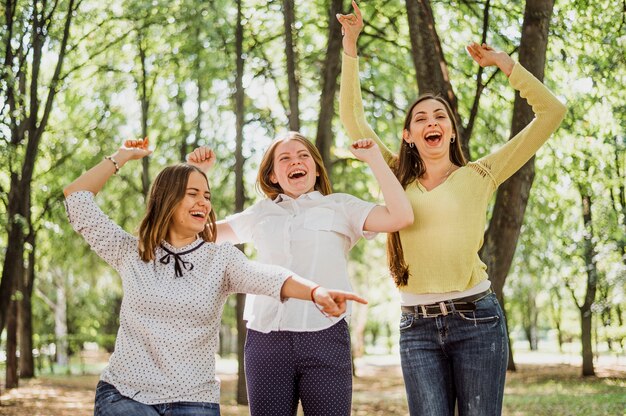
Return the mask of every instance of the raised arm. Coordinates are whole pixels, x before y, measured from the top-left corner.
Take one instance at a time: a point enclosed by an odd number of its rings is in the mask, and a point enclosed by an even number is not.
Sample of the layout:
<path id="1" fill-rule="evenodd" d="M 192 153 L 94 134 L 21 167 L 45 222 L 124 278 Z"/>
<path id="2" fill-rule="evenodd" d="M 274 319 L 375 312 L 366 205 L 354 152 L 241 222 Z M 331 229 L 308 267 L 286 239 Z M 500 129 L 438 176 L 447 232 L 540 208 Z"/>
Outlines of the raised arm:
<path id="1" fill-rule="evenodd" d="M 367 163 L 375 176 L 382 191 L 385 204 L 382 206 L 378 205 L 371 210 L 365 221 L 364 226 L 364 231 L 381 232 L 395 232 L 413 223 L 414 217 L 413 210 L 404 190 L 384 159 L 376 143 L 370 139 L 362 139 L 353 143 L 350 148 L 351 152 L 359 159 Z"/>
<path id="2" fill-rule="evenodd" d="M 66 197 L 75 192 L 82 191 L 88 191 L 97 194 L 112 175 L 117 173 L 129 160 L 140 159 L 152 153 L 148 148 L 149 142 L 148 138 L 136 140 L 127 140 L 113 155 L 105 157 L 105 159 L 84 173 L 64 188 L 63 192 Z"/>
<path id="3" fill-rule="evenodd" d="M 350 139 L 354 141 L 362 139 L 372 139 L 377 143 L 387 163 L 391 163 L 394 157 L 393 153 L 387 148 L 366 121 L 362 100 L 358 66 L 357 47 L 358 37 L 364 25 L 362 15 L 355 1 L 351 2 L 355 13 L 346 15 L 338 14 L 337 18 L 342 27 L 344 53 L 342 57 L 342 64 L 340 88 L 340 107 L 339 112 L 341 121 Z"/>
<path id="4" fill-rule="evenodd" d="M 484 66 L 497 65 L 507 76 L 512 86 L 520 92 L 520 96 L 526 99 L 536 117 L 522 130 L 518 134 L 497 150 L 477 161 L 488 169 L 495 180 L 497 186 L 499 185 L 521 168 L 538 150 L 559 126 L 566 113 L 566 107 L 536 78 L 529 72 L 505 53 L 497 51 L 485 44 L 481 45 L 474 43 L 467 47 L 468 52 L 479 65 Z"/>
<path id="5" fill-rule="evenodd" d="M 199 146 L 190 153 L 186 155 L 186 162 L 191 165 L 197 167 L 207 174 L 213 167 L 216 161 L 216 156 L 213 150 L 207 146 Z M 217 243 L 229 242 L 234 244 L 238 244 L 242 242 L 229 224 L 227 220 L 221 220 L 217 222 Z"/>

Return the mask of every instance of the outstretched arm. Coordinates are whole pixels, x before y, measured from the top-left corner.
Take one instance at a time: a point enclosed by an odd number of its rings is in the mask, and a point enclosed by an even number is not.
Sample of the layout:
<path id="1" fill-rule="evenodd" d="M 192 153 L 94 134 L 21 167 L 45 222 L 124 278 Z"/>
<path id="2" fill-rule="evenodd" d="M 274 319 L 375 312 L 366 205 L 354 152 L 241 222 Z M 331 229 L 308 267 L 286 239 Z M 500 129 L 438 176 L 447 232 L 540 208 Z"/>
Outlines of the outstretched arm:
<path id="1" fill-rule="evenodd" d="M 83 191 L 90 191 L 95 195 L 101 190 L 108 179 L 126 164 L 129 160 L 140 159 L 153 153 L 148 148 L 149 142 L 148 138 L 136 140 L 127 140 L 113 155 L 109 156 L 92 168 L 84 173 L 71 183 L 64 188 L 63 192 L 66 197 L 74 192 Z"/>
<path id="2" fill-rule="evenodd" d="M 293 298 L 312 301 L 316 303 L 322 310 L 326 314 L 337 317 L 341 315 L 346 311 L 347 301 L 352 300 L 367 305 L 367 301 L 353 293 L 337 290 L 326 289 L 309 280 L 296 276 L 290 276 L 284 283 L 281 290 L 281 298 Z"/>
<path id="3" fill-rule="evenodd" d="M 394 232 L 412 224 L 414 219 L 413 211 L 410 203 L 402 187 L 384 159 L 377 145 L 373 140 L 367 139 L 362 139 L 353 143 L 350 148 L 351 152 L 360 160 L 364 161 L 369 165 L 381 188 L 385 203 L 384 207 L 379 205 L 373 208 L 367 217 L 363 227 L 365 231 L 380 232 Z"/>

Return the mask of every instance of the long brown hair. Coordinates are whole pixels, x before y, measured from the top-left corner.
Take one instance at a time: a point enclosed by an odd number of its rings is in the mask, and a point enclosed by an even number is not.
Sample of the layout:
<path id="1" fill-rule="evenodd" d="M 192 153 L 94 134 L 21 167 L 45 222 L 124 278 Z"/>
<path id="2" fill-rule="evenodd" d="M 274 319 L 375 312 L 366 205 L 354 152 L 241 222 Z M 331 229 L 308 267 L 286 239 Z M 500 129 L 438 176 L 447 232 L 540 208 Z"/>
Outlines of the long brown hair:
<path id="1" fill-rule="evenodd" d="M 332 194 L 332 187 L 320 153 L 314 144 L 300 133 L 293 131 L 289 131 L 286 135 L 274 140 L 266 151 L 259 167 L 257 178 L 257 186 L 268 198 L 273 199 L 277 197 L 283 190 L 279 184 L 271 182 L 271 176 L 274 169 L 274 156 L 278 145 L 291 140 L 295 140 L 303 144 L 312 156 L 315 163 L 318 175 L 315 182 L 314 189 L 325 195 Z"/>
<path id="2" fill-rule="evenodd" d="M 147 204 L 146 214 L 142 220 L 139 229 L 139 250 L 141 259 L 146 262 L 153 260 L 155 256 L 155 249 L 166 237 L 172 217 L 177 206 L 185 196 L 188 180 L 192 172 L 199 172 L 207 181 L 207 187 L 209 183 L 205 173 L 196 167 L 186 164 L 177 164 L 165 168 L 159 173 L 152 184 Z M 204 241 L 215 242 L 216 238 L 216 216 L 212 207 L 208 217 L 207 227 L 199 234 Z"/>
<path id="3" fill-rule="evenodd" d="M 417 147 L 412 147 L 402 138 L 399 154 L 393 164 L 392 170 L 405 190 L 411 184 L 424 175 L 426 170 L 425 165 L 418 151 Z M 464 166 L 467 162 L 461 147 L 461 139 L 454 114 L 448 102 L 441 96 L 429 93 L 427 93 L 418 97 L 414 103 L 410 106 L 404 120 L 403 131 L 410 131 L 410 126 L 414 109 L 419 103 L 430 99 L 435 100 L 443 104 L 450 119 L 456 139 L 454 143 L 450 143 L 450 161 L 457 166 Z M 399 232 L 388 233 L 387 244 L 387 255 L 390 272 L 397 286 L 406 286 L 410 275 L 409 268 L 405 260 Z"/>

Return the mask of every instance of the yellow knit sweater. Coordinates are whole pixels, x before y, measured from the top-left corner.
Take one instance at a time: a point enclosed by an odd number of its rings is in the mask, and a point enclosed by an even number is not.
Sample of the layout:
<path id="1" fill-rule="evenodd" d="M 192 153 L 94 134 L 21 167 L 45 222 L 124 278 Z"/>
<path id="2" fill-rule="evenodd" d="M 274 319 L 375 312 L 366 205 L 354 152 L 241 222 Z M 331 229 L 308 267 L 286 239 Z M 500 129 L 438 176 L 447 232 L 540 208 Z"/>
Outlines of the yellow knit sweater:
<path id="1" fill-rule="evenodd" d="M 538 80 L 517 62 L 509 78 L 510 83 L 532 107 L 536 117 L 517 135 L 494 152 L 451 173 L 447 180 L 429 192 L 417 181 L 406 188 L 406 193 L 413 207 L 415 220 L 412 225 L 400 231 L 400 237 L 410 274 L 408 285 L 399 289 L 403 291 L 416 294 L 437 293 L 468 290 L 487 278 L 486 266 L 480 259 L 478 253 L 482 245 L 486 222 L 486 213 L 489 201 L 498 186 L 523 166 L 558 127 L 566 112 L 566 107 Z M 389 163 L 395 157 L 366 122 L 362 102 L 358 69 L 358 60 L 343 53 L 340 94 L 340 118 L 351 140 L 366 138 L 375 139 Z"/>

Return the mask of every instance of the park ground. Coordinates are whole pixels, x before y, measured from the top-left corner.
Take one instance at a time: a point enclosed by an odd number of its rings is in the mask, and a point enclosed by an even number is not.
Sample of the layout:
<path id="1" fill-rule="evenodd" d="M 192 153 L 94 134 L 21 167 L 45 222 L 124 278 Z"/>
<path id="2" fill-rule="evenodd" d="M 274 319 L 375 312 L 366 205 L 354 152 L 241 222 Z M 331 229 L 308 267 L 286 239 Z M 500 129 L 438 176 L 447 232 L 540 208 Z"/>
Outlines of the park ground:
<path id="1" fill-rule="evenodd" d="M 509 416 L 533 415 L 568 416 L 626 416 L 626 357 L 613 355 L 600 356 L 596 361 L 596 377 L 580 377 L 580 360 L 574 355 L 525 352 L 516 354 L 517 372 L 508 372 L 503 414 Z M 13 416 L 80 416 L 93 414 L 93 397 L 98 378 L 97 374 L 62 376 L 44 376 L 22 382 L 19 388 L 6 391 L 3 386 L 0 397 L 0 415 Z M 408 414 L 401 372 L 397 356 L 368 356 L 355 361 L 357 376 L 354 381 L 353 416 L 391 416 Z M 236 379 L 236 360 L 218 359 L 217 370 L 222 383 L 221 409 L 224 416 L 241 416 L 249 414 L 247 407 L 236 405 L 235 397 Z"/>

